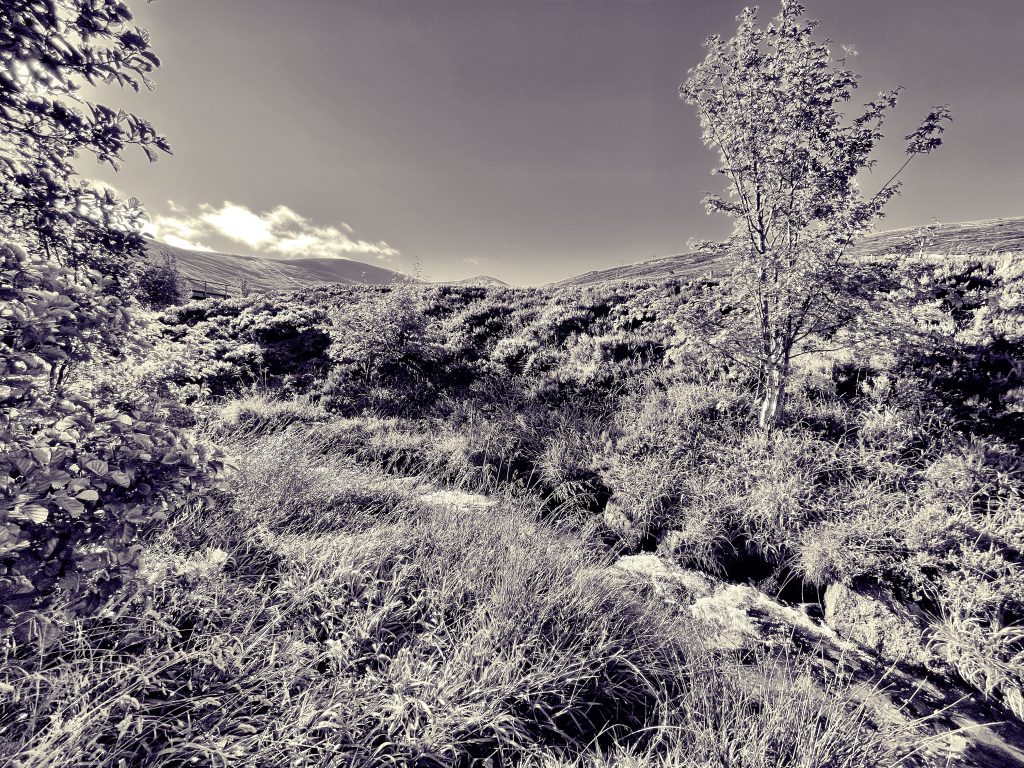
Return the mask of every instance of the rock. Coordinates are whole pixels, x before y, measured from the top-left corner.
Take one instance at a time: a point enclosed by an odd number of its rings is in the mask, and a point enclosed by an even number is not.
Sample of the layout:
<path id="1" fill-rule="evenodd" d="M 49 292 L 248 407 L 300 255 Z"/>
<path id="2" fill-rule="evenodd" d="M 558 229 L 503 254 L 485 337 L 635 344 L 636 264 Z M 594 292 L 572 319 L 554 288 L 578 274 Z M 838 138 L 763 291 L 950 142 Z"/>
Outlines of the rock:
<path id="1" fill-rule="evenodd" d="M 812 620 L 802 610 L 781 604 L 753 586 L 742 584 L 719 584 L 713 594 L 697 599 L 689 608 L 691 614 L 714 630 L 708 635 L 711 646 L 718 649 L 747 650 L 758 646 L 776 651 L 811 651 L 817 654 L 827 651 L 829 656 L 837 660 L 850 651 L 830 629 Z"/>
<path id="2" fill-rule="evenodd" d="M 635 529 L 636 527 L 633 522 L 626 514 L 615 498 L 610 498 L 602 514 L 602 519 L 607 529 L 630 545 L 634 551 L 640 537 Z"/>
<path id="3" fill-rule="evenodd" d="M 886 662 L 882 652 L 912 660 L 927 652 L 922 618 L 901 609 L 883 595 L 863 595 L 847 588 L 831 588 L 826 597 L 826 614 L 835 626 L 825 625 L 800 608 L 781 603 L 751 585 L 726 583 L 700 572 L 684 569 L 652 553 L 622 557 L 613 568 L 622 577 L 644 581 L 676 611 L 696 617 L 705 630 L 702 637 L 709 650 L 730 654 L 764 648 L 784 659 L 808 659 L 828 690 L 828 681 L 838 678 L 850 683 L 852 700 L 859 704 L 870 722 L 900 726 L 914 755 L 900 765 L 951 768 L 1022 768 L 1024 764 L 1024 727 L 979 694 L 958 686 L 949 675 L 925 675 L 911 665 L 902 669 Z"/>
<path id="4" fill-rule="evenodd" d="M 839 636 L 856 643 L 889 661 L 924 668 L 936 666 L 936 656 L 928 649 L 928 625 L 922 618 L 894 601 L 881 590 L 857 591 L 838 583 L 829 586 L 825 591 L 824 600 L 825 621 Z"/>
<path id="5" fill-rule="evenodd" d="M 496 503 L 494 499 L 487 496 L 454 489 L 437 489 L 429 486 L 424 488 L 419 497 L 420 501 L 428 506 L 441 508 L 448 507 L 462 509 L 485 511 L 494 507 Z"/>
<path id="6" fill-rule="evenodd" d="M 656 593 L 660 595 L 678 611 L 687 613 L 707 625 L 705 640 L 715 650 L 749 650 L 756 646 L 780 648 L 815 646 L 824 641 L 835 645 L 840 641 L 832 631 L 809 618 L 804 612 L 777 602 L 753 586 L 740 584 L 728 584 L 696 570 L 685 569 L 654 554 L 641 554 L 619 558 L 614 567 L 649 581 Z"/>
<path id="7" fill-rule="evenodd" d="M 716 580 L 711 576 L 692 570 L 683 569 L 653 554 L 639 554 L 620 558 L 615 564 L 616 568 L 650 579 L 657 593 L 673 598 L 688 597 L 690 602 L 697 598 L 711 595 L 716 585 Z"/>

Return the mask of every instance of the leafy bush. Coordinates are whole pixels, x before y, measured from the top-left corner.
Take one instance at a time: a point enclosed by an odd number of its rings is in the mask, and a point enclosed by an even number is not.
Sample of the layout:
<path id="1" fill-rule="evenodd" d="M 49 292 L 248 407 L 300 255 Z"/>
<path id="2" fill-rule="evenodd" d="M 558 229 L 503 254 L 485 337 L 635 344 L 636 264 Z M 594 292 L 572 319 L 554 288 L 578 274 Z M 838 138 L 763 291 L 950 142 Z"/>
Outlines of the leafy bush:
<path id="1" fill-rule="evenodd" d="M 143 209 L 134 197 L 123 203 L 109 187 L 100 188 L 79 177 L 76 166 L 85 156 L 117 169 L 127 148 L 135 145 L 152 161 L 171 147 L 145 118 L 88 99 L 81 88 L 89 85 L 88 95 L 93 98 L 99 84 L 115 84 L 135 90 L 153 85 L 149 77 L 160 63 L 149 47 L 149 35 L 133 24 L 133 13 L 124 0 L 49 0 L 45 2 L 6 2 L 0 25 L 5 66 L 0 91 L 0 132 L 4 137 L 4 153 L 0 168 L 0 242 L 12 240 L 67 267 L 97 271 L 109 278 L 103 289 L 129 297 L 135 288 L 136 266 L 144 261 Z"/>
<path id="2" fill-rule="evenodd" d="M 119 300 L 102 292 L 94 274 L 70 270 L 9 245 L 0 247 L 3 308 L 0 312 L 0 487 L 5 509 L 0 516 L 0 600 L 4 607 L 2 623 L 17 622 L 22 637 L 31 629 L 30 622 L 38 609 L 59 594 L 68 610 L 88 613 L 117 590 L 136 566 L 140 533 L 165 518 L 194 490 L 202 488 L 223 469 L 219 457 L 167 425 L 157 403 L 143 401 L 124 408 L 98 404 L 85 379 L 76 382 L 74 374 L 124 349 L 130 319 Z"/>
<path id="3" fill-rule="evenodd" d="M 1020 443 L 1024 440 L 1024 374 L 1019 363 L 1024 356 L 1024 261 L 1019 254 L 1005 254 L 983 259 L 907 259 L 901 266 L 907 330 L 896 350 L 893 375 L 915 382 L 922 395 L 942 407 L 945 417 L 965 431 L 995 435 Z"/>
<path id="4" fill-rule="evenodd" d="M 184 303 L 190 296 L 190 290 L 187 282 L 178 271 L 176 260 L 173 255 L 167 255 L 160 261 L 147 263 L 139 269 L 138 280 L 138 293 L 140 301 L 146 306 L 156 309 L 160 309 Z"/>
<path id="5" fill-rule="evenodd" d="M 331 341 L 325 328 L 326 316 L 322 309 L 288 297 L 258 295 L 224 300 L 209 299 L 167 309 L 158 319 L 165 341 L 162 363 L 149 371 L 147 385 L 157 391 L 173 391 L 195 399 L 214 398 L 237 394 L 256 384 L 294 394 L 308 391 L 328 367 L 327 351 Z"/>
<path id="6" fill-rule="evenodd" d="M 322 396 L 329 407 L 348 413 L 370 410 L 384 414 L 411 413 L 430 402 L 443 375 L 442 347 L 429 333 L 422 305 L 411 292 L 394 288 L 336 310 L 332 317 L 332 344 L 328 351 L 333 367 L 323 386 Z"/>

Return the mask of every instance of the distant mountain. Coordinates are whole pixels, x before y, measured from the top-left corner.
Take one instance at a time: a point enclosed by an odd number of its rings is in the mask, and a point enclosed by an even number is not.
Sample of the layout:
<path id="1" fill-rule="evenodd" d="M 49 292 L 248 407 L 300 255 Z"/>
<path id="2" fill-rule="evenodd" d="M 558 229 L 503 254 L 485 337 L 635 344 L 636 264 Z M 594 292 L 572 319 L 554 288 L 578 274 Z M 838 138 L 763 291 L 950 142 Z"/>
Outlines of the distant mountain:
<path id="1" fill-rule="evenodd" d="M 179 270 L 191 283 L 194 289 L 216 294 L 239 295 L 243 279 L 252 292 L 267 292 L 333 283 L 379 285 L 417 281 L 399 272 L 378 266 L 341 258 L 301 258 L 282 260 L 222 253 L 193 251 L 150 240 L 146 245 L 154 261 L 170 254 L 176 258 Z M 867 237 L 852 249 L 851 254 L 857 256 L 902 252 L 974 256 L 997 252 L 1024 252 L 1024 217 L 946 224 L 939 224 L 888 231 Z M 695 278 L 721 274 L 731 268 L 732 258 L 727 254 L 687 253 L 604 270 L 592 271 L 555 283 L 553 287 L 586 285 L 610 281 L 661 279 L 671 277 Z M 491 276 L 481 275 L 451 283 L 457 285 L 508 287 L 507 283 Z"/>
<path id="2" fill-rule="evenodd" d="M 385 268 L 343 258 L 298 258 L 282 260 L 222 253 L 195 251 L 172 246 L 150 239 L 146 245 L 152 260 L 160 260 L 169 255 L 176 259 L 179 272 L 191 282 L 192 288 L 210 293 L 236 295 L 240 293 L 243 280 L 247 283 L 247 289 L 256 293 L 295 289 L 307 286 L 334 283 L 380 285 L 413 281 L 407 275 Z"/>
<path id="3" fill-rule="evenodd" d="M 1003 252 L 1024 252 L 1024 217 L 1017 217 L 948 224 L 939 224 L 886 231 L 864 238 L 851 249 L 851 256 L 868 256 L 899 252 L 962 256 L 975 256 Z M 671 277 L 695 278 L 724 273 L 732 267 L 733 257 L 727 254 L 691 253 L 650 260 L 615 268 L 588 272 L 556 283 L 556 287 L 586 285 L 610 281 L 659 279 Z"/>
<path id="4" fill-rule="evenodd" d="M 705 253 L 690 253 L 648 260 L 634 264 L 602 270 L 591 271 L 554 283 L 553 287 L 579 286 L 612 281 L 639 280 L 673 277 L 695 277 L 707 276 L 715 272 L 721 272 L 728 268 L 732 259 Z"/>
<path id="5" fill-rule="evenodd" d="M 496 287 L 501 288 L 510 287 L 509 284 L 495 277 L 484 275 L 480 275 L 449 283 L 455 285 L 469 286 L 492 287 Z"/>

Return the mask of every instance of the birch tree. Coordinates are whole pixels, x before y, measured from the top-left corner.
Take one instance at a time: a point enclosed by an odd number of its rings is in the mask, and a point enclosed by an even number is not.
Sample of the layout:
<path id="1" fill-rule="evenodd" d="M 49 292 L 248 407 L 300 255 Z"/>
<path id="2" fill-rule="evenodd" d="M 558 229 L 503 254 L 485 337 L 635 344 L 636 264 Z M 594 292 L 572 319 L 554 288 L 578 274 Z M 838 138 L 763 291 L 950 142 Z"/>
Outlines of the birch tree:
<path id="1" fill-rule="evenodd" d="M 757 7 L 743 10 L 735 36 L 727 40 L 712 35 L 706 42 L 707 55 L 680 87 L 681 98 L 698 109 L 704 143 L 719 153 L 719 164 L 712 173 L 725 178 L 726 193 L 708 195 L 704 201 L 709 213 L 720 213 L 735 218 L 735 228 L 728 242 L 702 245 L 728 250 L 735 258 L 735 267 L 724 285 L 732 300 L 703 318 L 713 342 L 755 372 L 759 386 L 759 425 L 770 431 L 783 417 L 792 361 L 850 320 L 857 307 L 858 264 L 847 257 L 850 245 L 882 215 L 885 205 L 900 192 L 900 174 L 915 157 L 938 148 L 949 111 L 946 106 L 935 107 L 907 139 L 905 163 L 868 197 L 857 182 L 876 165 L 872 155 L 882 137 L 882 124 L 897 103 L 901 88 L 882 93 L 856 110 L 848 108 L 860 77 L 847 66 L 848 47 L 840 58 L 833 57 L 831 41 L 814 39 L 818 22 L 806 19 L 804 6 L 796 0 L 783 0 L 780 11 L 766 27 L 759 27 Z"/>

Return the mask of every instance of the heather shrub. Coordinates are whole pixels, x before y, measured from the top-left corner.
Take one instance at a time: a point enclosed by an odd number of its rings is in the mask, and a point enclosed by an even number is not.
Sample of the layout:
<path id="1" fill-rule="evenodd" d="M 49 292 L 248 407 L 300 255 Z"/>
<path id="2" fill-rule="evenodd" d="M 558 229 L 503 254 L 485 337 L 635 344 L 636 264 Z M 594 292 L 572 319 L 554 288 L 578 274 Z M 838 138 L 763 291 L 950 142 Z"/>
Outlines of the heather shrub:
<path id="1" fill-rule="evenodd" d="M 913 382 L 935 411 L 966 432 L 999 436 L 1019 444 L 1024 434 L 1024 413 L 1021 396 L 1024 386 L 1019 361 L 1024 354 L 1024 328 L 1021 321 L 1021 296 L 1024 291 L 1024 263 L 1017 253 L 978 259 L 943 259 L 936 262 L 925 257 L 905 260 L 901 265 L 907 331 L 896 346 L 893 375 Z"/>
<path id="2" fill-rule="evenodd" d="M 138 285 L 138 295 L 140 302 L 147 306 L 157 310 L 184 303 L 190 298 L 190 288 L 188 282 L 178 271 L 176 260 L 173 255 L 168 255 L 159 261 L 151 261 L 140 268 L 137 279 Z"/>
<path id="3" fill-rule="evenodd" d="M 266 388 L 279 389 L 288 394 L 301 394 L 311 389 L 329 367 L 327 355 L 330 339 L 325 327 L 327 322 L 324 309 L 286 296 L 257 296 L 196 301 L 165 310 L 158 318 L 163 337 L 171 343 L 165 351 L 166 364 L 149 372 L 150 386 L 188 394 L 197 393 L 200 398 L 218 398 L 240 394 L 257 383 Z"/>

